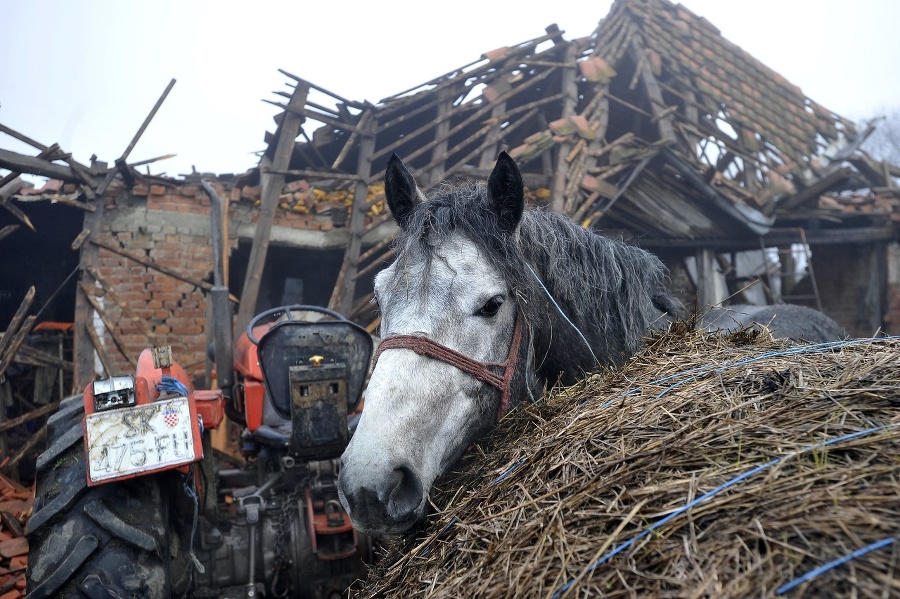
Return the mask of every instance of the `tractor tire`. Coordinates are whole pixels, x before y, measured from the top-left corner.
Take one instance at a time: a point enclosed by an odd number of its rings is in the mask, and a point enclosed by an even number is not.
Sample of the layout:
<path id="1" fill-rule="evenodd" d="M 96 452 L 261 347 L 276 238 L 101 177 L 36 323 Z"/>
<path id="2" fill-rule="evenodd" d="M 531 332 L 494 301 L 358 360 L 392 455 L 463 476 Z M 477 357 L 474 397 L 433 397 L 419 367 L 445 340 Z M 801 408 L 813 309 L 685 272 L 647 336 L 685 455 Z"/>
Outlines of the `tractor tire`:
<path id="1" fill-rule="evenodd" d="M 37 458 L 36 494 L 33 514 L 26 527 L 30 551 L 26 580 L 29 599 L 42 599 L 46 597 L 131 598 L 162 598 L 171 596 L 170 567 L 170 551 L 168 537 L 168 505 L 163 487 L 166 483 L 165 474 L 145 476 L 91 487 L 87 486 L 82 421 L 84 411 L 82 395 L 68 397 L 61 403 L 59 411 L 48 419 L 48 449 Z"/>

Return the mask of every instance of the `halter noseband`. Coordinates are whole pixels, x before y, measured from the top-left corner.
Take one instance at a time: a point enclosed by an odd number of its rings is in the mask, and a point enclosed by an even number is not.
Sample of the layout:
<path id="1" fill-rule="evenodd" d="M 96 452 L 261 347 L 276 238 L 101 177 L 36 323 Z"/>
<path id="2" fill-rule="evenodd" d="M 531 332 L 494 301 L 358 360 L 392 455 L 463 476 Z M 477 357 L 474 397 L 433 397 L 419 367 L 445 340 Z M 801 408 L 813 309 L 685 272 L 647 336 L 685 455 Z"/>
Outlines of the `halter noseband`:
<path id="1" fill-rule="evenodd" d="M 495 387 L 501 391 L 501 398 L 497 416 L 498 420 L 505 414 L 509 406 L 511 380 L 514 373 L 522 338 L 522 318 L 517 315 L 512 339 L 506 360 L 502 362 L 481 362 L 468 357 L 429 338 L 417 335 L 395 335 L 382 340 L 374 354 L 372 367 L 373 371 L 382 351 L 399 348 L 411 350 L 418 354 L 440 360 L 451 365 L 481 381 Z M 491 371 L 490 368 L 504 368 L 502 376 Z"/>

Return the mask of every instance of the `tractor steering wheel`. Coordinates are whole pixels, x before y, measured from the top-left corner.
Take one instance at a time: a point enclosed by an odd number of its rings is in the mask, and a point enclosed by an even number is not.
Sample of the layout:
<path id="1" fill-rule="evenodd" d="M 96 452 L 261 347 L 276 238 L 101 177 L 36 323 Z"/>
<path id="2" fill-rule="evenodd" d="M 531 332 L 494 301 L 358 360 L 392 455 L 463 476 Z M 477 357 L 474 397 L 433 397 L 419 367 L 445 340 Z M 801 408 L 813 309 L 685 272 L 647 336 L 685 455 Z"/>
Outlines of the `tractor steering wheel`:
<path id="1" fill-rule="evenodd" d="M 286 316 L 286 321 L 296 321 L 292 312 L 315 312 L 327 315 L 341 321 L 348 320 L 340 314 L 327 308 L 311 305 L 290 305 L 288 306 L 281 306 L 264 311 L 257 315 L 248 323 L 246 331 L 249 339 L 254 345 L 258 345 L 259 341 L 253 332 L 253 329 L 261 325 L 276 321 L 282 316 Z"/>

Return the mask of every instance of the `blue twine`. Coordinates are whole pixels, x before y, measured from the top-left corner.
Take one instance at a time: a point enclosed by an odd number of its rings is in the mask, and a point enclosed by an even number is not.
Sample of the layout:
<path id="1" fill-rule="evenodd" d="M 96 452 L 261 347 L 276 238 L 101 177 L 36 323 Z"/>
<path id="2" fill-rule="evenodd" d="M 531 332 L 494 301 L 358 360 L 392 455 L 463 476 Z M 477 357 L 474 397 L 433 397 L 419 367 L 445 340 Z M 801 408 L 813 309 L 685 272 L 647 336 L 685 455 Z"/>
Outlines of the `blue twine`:
<path id="1" fill-rule="evenodd" d="M 457 518 L 453 517 L 435 538 L 437 540 L 442 536 L 457 522 Z M 424 557 L 430 554 L 432 547 L 431 543 L 419 551 L 418 557 Z"/>
<path id="2" fill-rule="evenodd" d="M 801 584 L 811 580 L 820 574 L 846 563 L 858 557 L 860 557 L 870 552 L 892 544 L 896 540 L 892 537 L 889 537 L 856 550 L 849 554 L 822 565 L 780 587 L 776 590 L 776 594 L 783 594 Z"/>
<path id="3" fill-rule="evenodd" d="M 843 341 L 827 342 L 804 346 L 799 346 L 779 351 L 767 352 L 748 358 L 741 359 L 729 364 L 717 367 L 711 366 L 701 367 L 692 371 L 699 371 L 695 376 L 691 376 L 675 383 L 659 393 L 656 397 L 659 398 L 681 385 L 688 382 L 695 380 L 708 372 L 721 372 L 728 369 L 742 366 L 766 359 L 771 358 L 791 356 L 799 354 L 823 352 L 838 347 L 847 347 L 866 342 L 881 341 L 889 339 L 894 339 L 898 337 L 878 337 Z M 673 377 L 692 373 L 688 371 L 665 377 L 653 383 L 658 383 Z"/>
<path id="4" fill-rule="evenodd" d="M 176 378 L 169 375 L 163 375 L 160 383 L 157 387 L 160 391 L 179 394 L 186 397 L 190 394 L 189 388 Z"/>
<path id="5" fill-rule="evenodd" d="M 810 451 L 884 430 L 888 427 L 879 426 L 839 437 L 808 446 L 796 452 L 769 461 L 751 469 L 726 482 L 685 505 L 669 515 L 657 521 L 630 539 L 622 543 L 587 568 L 586 572 L 591 572 L 614 556 L 648 535 L 655 530 L 704 501 L 751 476 L 774 465 L 781 463 L 790 458 Z M 574 584 L 576 579 L 572 579 L 556 590 L 552 597 L 557 598 Z"/>
<path id="6" fill-rule="evenodd" d="M 525 460 L 521 459 L 508 468 L 508 469 L 498 476 L 494 481 L 489 484 L 489 487 L 493 487 L 515 471 L 523 464 Z"/>

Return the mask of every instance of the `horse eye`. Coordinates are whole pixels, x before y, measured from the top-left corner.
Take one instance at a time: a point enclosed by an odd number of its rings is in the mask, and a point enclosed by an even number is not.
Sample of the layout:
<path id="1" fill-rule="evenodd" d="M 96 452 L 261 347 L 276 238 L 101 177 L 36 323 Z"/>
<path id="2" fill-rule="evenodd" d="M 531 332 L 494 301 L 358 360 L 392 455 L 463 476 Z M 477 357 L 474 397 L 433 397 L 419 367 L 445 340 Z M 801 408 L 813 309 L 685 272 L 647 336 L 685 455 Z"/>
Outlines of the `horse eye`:
<path id="1" fill-rule="evenodd" d="M 506 299 L 501 295 L 497 295 L 488 300 L 477 313 L 478 316 L 487 317 L 492 317 L 496 315 Z"/>

